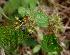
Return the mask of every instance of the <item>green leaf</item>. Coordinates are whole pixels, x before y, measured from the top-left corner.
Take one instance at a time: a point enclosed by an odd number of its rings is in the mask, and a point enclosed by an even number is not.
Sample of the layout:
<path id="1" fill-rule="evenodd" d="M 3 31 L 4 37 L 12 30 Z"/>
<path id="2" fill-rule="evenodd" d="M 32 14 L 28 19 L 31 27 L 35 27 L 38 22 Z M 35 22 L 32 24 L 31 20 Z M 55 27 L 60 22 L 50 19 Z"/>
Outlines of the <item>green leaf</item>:
<path id="1" fill-rule="evenodd" d="M 29 16 L 33 16 L 35 12 L 36 11 L 34 11 L 31 9 L 26 9 L 26 15 Z"/>
<path id="2" fill-rule="evenodd" d="M 24 0 L 24 1 L 31 9 L 35 9 L 37 1 L 38 0 Z"/>
<path id="3" fill-rule="evenodd" d="M 13 55 L 20 55 L 15 52 L 13 52 Z"/>
<path id="4" fill-rule="evenodd" d="M 57 43 L 57 37 L 55 35 L 51 34 L 52 35 L 48 34 L 46 35 L 45 35 L 41 43 L 41 46 L 44 51 L 48 52 L 61 51 L 64 49 Z"/>
<path id="5" fill-rule="evenodd" d="M 0 14 L 4 13 L 1 7 L 0 8 Z"/>
<path id="6" fill-rule="evenodd" d="M 3 8 L 4 12 L 8 12 L 9 14 L 13 13 L 16 9 L 18 9 L 19 6 L 26 8 L 28 8 L 35 9 L 37 1 L 38 0 L 23 0 L 25 1 L 21 0 L 13 0 L 6 2 L 6 3 Z"/>
<path id="7" fill-rule="evenodd" d="M 7 20 L 11 21 L 10 20 L 4 13 L 3 9 L 0 7 L 0 17 L 1 19 L 3 15 Z"/>
<path id="8" fill-rule="evenodd" d="M 25 41 L 24 40 L 24 45 L 31 46 L 32 46 L 40 44 L 36 41 L 30 39 Z"/>
<path id="9" fill-rule="evenodd" d="M 32 9 L 27 9 L 23 7 L 19 7 L 18 9 L 18 13 L 23 17 L 26 15 L 27 16 L 33 16 L 34 12 Z"/>
<path id="10" fill-rule="evenodd" d="M 11 14 L 12 13 L 21 5 L 22 0 L 13 0 L 6 2 L 6 3 L 3 8 L 4 12 L 7 12 Z"/>
<path id="11" fill-rule="evenodd" d="M 16 43 L 16 39 L 17 39 L 15 36 L 15 29 L 14 31 L 13 27 L 6 27 L 2 29 L 1 27 L 0 32 L 1 30 L 0 34 L 3 34 L 0 36 L 1 40 L 1 45 L 4 49 L 8 51 L 12 51 L 12 50 L 16 49 L 17 45 L 16 47 L 17 44 L 14 43 Z M 14 47 L 16 48 L 13 48 Z"/>
<path id="12" fill-rule="evenodd" d="M 58 52 L 54 51 L 56 52 L 48 52 L 48 55 L 58 55 Z"/>
<path id="13" fill-rule="evenodd" d="M 33 53 L 37 53 L 40 49 L 41 47 L 38 45 L 33 48 Z"/>
<path id="14" fill-rule="evenodd" d="M 57 55 L 58 55 L 58 52 L 54 51 L 56 52 L 51 52 L 52 54 Z"/>
<path id="15" fill-rule="evenodd" d="M 26 13 L 26 9 L 22 7 L 19 7 L 18 9 L 18 13 L 23 17 L 24 17 Z"/>
<path id="16" fill-rule="evenodd" d="M 23 41 L 23 40 L 25 36 L 26 35 L 22 33 L 24 32 L 20 30 L 15 30 L 15 27 L 13 26 L 9 26 L 5 27 L 1 27 L 0 30 L 0 43 L 3 48 L 7 51 L 11 52 L 16 50 L 18 46 L 20 40 Z"/>
<path id="17" fill-rule="evenodd" d="M 48 22 L 49 24 L 49 19 L 47 15 L 41 11 L 40 10 L 36 10 L 38 11 L 34 14 L 34 20 L 35 20 L 37 25 L 42 26 L 47 26 Z"/>

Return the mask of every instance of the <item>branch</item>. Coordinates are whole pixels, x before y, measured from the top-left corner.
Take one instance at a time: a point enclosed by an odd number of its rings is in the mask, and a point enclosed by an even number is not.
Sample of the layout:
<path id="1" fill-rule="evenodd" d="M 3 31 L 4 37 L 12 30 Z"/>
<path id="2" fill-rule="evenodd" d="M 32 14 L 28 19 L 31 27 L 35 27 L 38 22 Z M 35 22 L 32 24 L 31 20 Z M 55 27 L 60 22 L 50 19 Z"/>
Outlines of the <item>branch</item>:
<path id="1" fill-rule="evenodd" d="M 70 29 L 70 27 L 61 27 L 65 29 Z"/>

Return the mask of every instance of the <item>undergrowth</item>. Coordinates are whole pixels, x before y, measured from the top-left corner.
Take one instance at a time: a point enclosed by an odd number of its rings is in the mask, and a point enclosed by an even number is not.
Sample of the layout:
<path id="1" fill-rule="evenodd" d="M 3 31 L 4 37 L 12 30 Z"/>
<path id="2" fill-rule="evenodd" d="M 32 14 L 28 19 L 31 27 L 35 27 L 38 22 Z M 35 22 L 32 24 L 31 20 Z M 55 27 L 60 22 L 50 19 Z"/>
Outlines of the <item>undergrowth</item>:
<path id="1" fill-rule="evenodd" d="M 0 14 L 4 17 L 5 17 L 5 22 L 6 20 L 7 26 L 5 27 L 1 27 L 0 30 L 0 43 L 2 47 L 3 47 L 5 51 L 9 53 L 18 52 L 19 49 L 22 49 L 17 47 L 20 47 L 21 45 L 24 46 L 28 46 L 33 47 L 33 49 L 32 54 L 37 53 L 41 48 L 46 52 L 63 51 L 62 50 L 64 49 L 60 46 L 61 45 L 57 43 L 57 36 L 58 30 L 62 31 L 62 24 L 60 20 L 60 18 L 57 14 L 55 18 L 52 14 L 49 19 L 48 16 L 46 14 L 39 10 L 35 8 L 38 0 L 23 0 L 25 1 L 21 0 L 11 0 L 9 1 L 4 5 L 3 10 Z M 41 35 L 38 37 L 41 43 L 40 43 L 37 41 L 36 41 L 31 38 L 32 36 L 35 32 L 35 29 L 36 31 L 38 26 L 40 30 L 40 27 L 47 27 L 48 29 L 46 35 L 42 36 L 40 36 L 44 34 L 42 32 Z M 7 16 L 4 14 L 5 12 L 7 15 Z M 7 17 L 8 15 L 8 19 Z"/>

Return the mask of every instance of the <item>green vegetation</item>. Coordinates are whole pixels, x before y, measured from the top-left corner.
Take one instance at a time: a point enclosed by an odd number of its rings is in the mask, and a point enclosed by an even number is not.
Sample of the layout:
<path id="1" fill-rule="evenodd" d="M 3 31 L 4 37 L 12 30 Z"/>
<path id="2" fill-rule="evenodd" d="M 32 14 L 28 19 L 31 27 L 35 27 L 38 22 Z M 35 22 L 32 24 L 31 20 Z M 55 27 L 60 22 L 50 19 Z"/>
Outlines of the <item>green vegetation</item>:
<path id="1" fill-rule="evenodd" d="M 33 53 L 37 53 L 41 48 L 46 52 L 47 52 L 62 51 L 63 49 L 57 42 L 57 32 L 59 29 L 62 30 L 62 24 L 59 17 L 58 16 L 57 14 L 56 17 L 52 16 L 51 15 L 49 19 L 48 16 L 46 14 L 39 10 L 35 9 L 36 5 L 36 4 L 38 0 L 23 0 L 25 1 L 21 0 L 12 0 L 10 1 L 9 1 L 5 4 L 3 8 L 4 12 L 4 13 L 0 12 L 0 16 L 2 14 L 4 14 L 4 15 L 7 25 L 6 27 L 1 27 L 0 30 L 0 43 L 3 48 L 8 52 L 12 52 L 16 51 L 17 53 L 17 49 L 20 50 L 17 48 L 21 46 L 19 45 L 26 46 L 31 46 L 33 48 L 34 46 Z M 42 38 L 37 37 L 39 38 L 41 43 L 40 43 L 37 41 L 33 40 L 31 35 L 32 35 L 34 34 L 37 27 L 47 27 L 48 29 L 46 35 L 41 37 Z M 8 19 L 5 15 L 6 12 L 8 17 Z M 44 34 L 42 33 L 41 33 L 42 35 Z M 14 54 L 16 55 L 15 52 Z"/>

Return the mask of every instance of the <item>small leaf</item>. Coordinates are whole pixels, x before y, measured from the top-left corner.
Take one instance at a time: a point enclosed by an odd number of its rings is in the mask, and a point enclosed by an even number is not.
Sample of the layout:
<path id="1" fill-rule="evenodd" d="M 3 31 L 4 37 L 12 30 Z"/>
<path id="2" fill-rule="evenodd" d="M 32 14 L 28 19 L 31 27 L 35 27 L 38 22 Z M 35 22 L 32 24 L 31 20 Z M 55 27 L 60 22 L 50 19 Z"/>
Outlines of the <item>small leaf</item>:
<path id="1" fill-rule="evenodd" d="M 13 55 L 20 55 L 15 52 L 13 52 Z"/>
<path id="2" fill-rule="evenodd" d="M 31 46 L 32 46 L 40 44 L 36 41 L 30 39 L 25 41 L 24 40 L 24 45 Z"/>
<path id="3" fill-rule="evenodd" d="M 31 9 L 35 9 L 37 1 L 38 0 L 25 0 L 25 2 Z"/>
<path id="4" fill-rule="evenodd" d="M 41 47 L 38 45 L 33 48 L 33 53 L 37 53 L 40 49 Z"/>
<path id="5" fill-rule="evenodd" d="M 18 10 L 18 13 L 23 17 L 24 17 L 26 13 L 26 9 L 22 7 L 21 6 Z"/>
<path id="6" fill-rule="evenodd" d="M 34 14 L 34 20 L 35 20 L 37 25 L 42 26 L 47 26 L 48 22 L 49 24 L 49 19 L 47 15 L 41 11 L 40 10 L 36 10 L 38 11 Z"/>
<path id="7" fill-rule="evenodd" d="M 17 49 L 18 45 L 20 42 L 19 43 L 20 39 L 22 42 L 23 38 L 24 40 L 25 34 L 23 34 L 23 30 L 22 32 L 19 28 L 19 30 L 15 30 L 15 27 L 13 26 L 9 26 L 5 27 L 1 27 L 0 30 L 0 35 L 1 33 L 0 38 L 0 43 L 3 48 L 7 51 L 10 52 L 15 51 Z"/>
<path id="8" fill-rule="evenodd" d="M 48 52 L 48 55 L 58 55 L 58 52 L 54 51 L 56 52 Z"/>
<path id="9" fill-rule="evenodd" d="M 58 52 L 54 51 L 56 52 L 50 52 L 53 54 L 58 55 Z"/>
<path id="10" fill-rule="evenodd" d="M 8 21 L 9 23 L 7 24 L 12 23 L 13 23 L 13 20 L 10 20 L 5 14 L 2 8 L 0 6 L 0 19 L 2 22 L 2 16 L 5 17 L 5 21 Z M 6 23 L 7 23 L 8 22 L 6 22 Z"/>
<path id="11" fill-rule="evenodd" d="M 57 43 L 57 37 L 55 35 L 51 34 L 52 35 L 48 34 L 46 35 L 45 35 L 41 43 L 41 46 L 44 51 L 48 52 L 61 51 L 64 49 Z"/>
<path id="12" fill-rule="evenodd" d="M 32 9 L 27 9 L 23 7 L 19 7 L 18 9 L 18 13 L 23 17 L 26 15 L 27 16 L 32 16 L 34 12 Z"/>
<path id="13" fill-rule="evenodd" d="M 21 0 L 13 0 L 6 2 L 3 8 L 4 12 L 8 12 L 9 14 L 13 13 L 17 8 L 18 10 L 18 6 L 19 7 L 21 2 L 23 1 Z"/>

